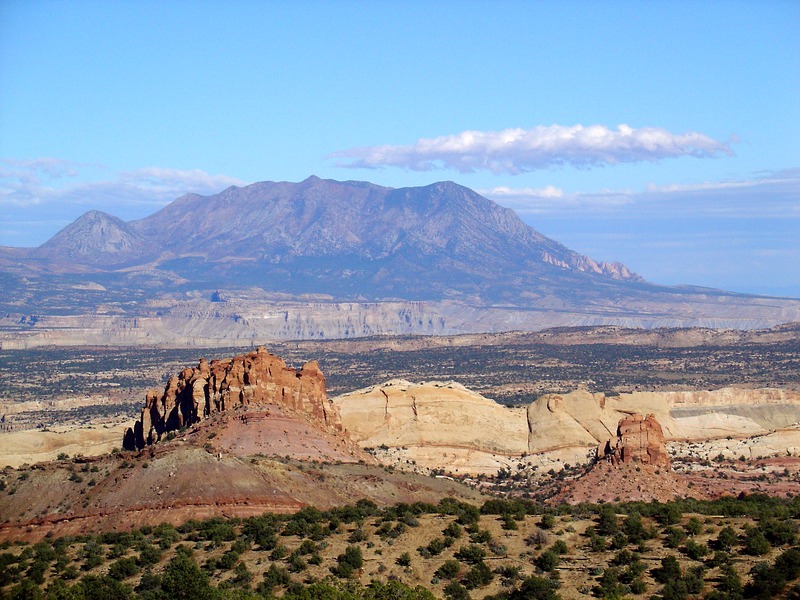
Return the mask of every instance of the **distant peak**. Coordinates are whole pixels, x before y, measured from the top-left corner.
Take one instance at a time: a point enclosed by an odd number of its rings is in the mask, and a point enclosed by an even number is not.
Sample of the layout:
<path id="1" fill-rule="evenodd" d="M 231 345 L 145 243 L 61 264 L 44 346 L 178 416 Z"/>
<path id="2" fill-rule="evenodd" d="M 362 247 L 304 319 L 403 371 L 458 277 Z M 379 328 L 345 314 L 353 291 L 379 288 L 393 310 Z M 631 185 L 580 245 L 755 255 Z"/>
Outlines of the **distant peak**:
<path id="1" fill-rule="evenodd" d="M 89 220 L 96 221 L 100 220 L 105 221 L 120 221 L 120 219 L 110 214 L 103 211 L 97 210 L 90 210 L 85 213 L 75 221 Z"/>

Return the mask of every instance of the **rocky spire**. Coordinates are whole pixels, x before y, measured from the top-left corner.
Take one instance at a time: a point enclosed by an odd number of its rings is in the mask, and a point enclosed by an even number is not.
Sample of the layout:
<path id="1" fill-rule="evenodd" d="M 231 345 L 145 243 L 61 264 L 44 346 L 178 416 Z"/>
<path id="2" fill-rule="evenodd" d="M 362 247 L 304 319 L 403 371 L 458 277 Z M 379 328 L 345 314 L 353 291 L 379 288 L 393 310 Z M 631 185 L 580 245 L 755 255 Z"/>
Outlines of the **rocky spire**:
<path id="1" fill-rule="evenodd" d="M 123 443 L 125 449 L 139 449 L 157 442 L 167 432 L 189 426 L 216 413 L 252 404 L 277 404 L 290 410 L 314 418 L 325 426 L 341 430 L 339 415 L 327 398 L 325 378 L 316 361 L 307 362 L 299 371 L 286 366 L 284 361 L 259 347 L 257 351 L 227 359 L 208 361 L 202 358 L 197 367 L 185 369 L 169 379 L 163 392 L 148 391 L 140 417 L 132 429 L 126 431 Z"/>

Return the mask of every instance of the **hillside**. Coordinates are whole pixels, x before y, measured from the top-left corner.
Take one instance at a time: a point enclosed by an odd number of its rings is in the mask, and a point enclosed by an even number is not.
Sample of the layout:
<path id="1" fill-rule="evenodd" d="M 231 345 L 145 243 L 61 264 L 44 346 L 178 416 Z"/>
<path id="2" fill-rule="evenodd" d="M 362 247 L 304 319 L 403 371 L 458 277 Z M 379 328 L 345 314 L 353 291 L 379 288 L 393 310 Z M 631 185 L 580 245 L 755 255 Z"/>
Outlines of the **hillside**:
<path id="1" fill-rule="evenodd" d="M 71 461 L 65 445 L 53 461 L 20 465 L 18 475 L 8 466 L 0 476 L 0 539 L 39 539 L 46 535 L 75 535 L 89 531 L 122 530 L 165 522 L 177 524 L 196 518 L 294 512 L 306 506 L 333 507 L 361 498 L 384 505 L 400 501 L 437 501 L 448 494 L 471 500 L 482 495 L 454 481 L 434 479 L 411 473 L 385 471 L 372 456 L 360 449 L 343 429 L 337 409 L 327 398 L 325 378 L 314 360 L 297 369 L 288 367 L 283 360 L 261 349 L 232 357 L 200 361 L 195 368 L 188 367 L 169 377 L 162 390 L 148 390 L 137 420 L 122 436 L 117 428 L 116 449 L 110 454 L 91 446 L 89 428 L 79 431 L 92 457 L 77 451 Z M 28 439 L 37 435 L 53 445 L 52 432 L 29 432 Z M 4 433 L 8 441 L 18 434 Z M 76 438 L 65 433 L 65 442 Z"/>
<path id="2" fill-rule="evenodd" d="M 577 600 L 585 597 L 616 598 L 688 597 L 738 597 L 795 598 L 798 592 L 797 503 L 756 497 L 714 502 L 584 505 L 578 509 L 552 511 L 531 503 L 493 499 L 475 505 L 449 498 L 434 502 L 395 503 L 381 508 L 366 500 L 322 511 L 311 506 L 292 515 L 269 513 L 240 518 L 193 519 L 176 527 L 168 524 L 80 537 L 48 537 L 33 545 L 8 547 L 0 556 L 0 593 L 12 597 L 40 597 L 40 589 L 58 597 L 169 598 L 260 598 L 364 600 L 456 598 Z"/>

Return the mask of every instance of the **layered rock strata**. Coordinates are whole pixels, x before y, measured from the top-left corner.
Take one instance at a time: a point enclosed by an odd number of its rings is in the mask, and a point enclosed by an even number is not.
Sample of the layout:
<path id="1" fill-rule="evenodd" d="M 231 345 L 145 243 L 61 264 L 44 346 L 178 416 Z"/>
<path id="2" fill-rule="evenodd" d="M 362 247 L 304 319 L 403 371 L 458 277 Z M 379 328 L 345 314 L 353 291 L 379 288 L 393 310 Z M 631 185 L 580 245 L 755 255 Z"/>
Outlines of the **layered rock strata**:
<path id="1" fill-rule="evenodd" d="M 800 394 L 792 390 L 727 388 L 713 391 L 687 392 L 638 392 L 609 396 L 584 390 L 542 396 L 525 408 L 506 408 L 454 382 L 415 383 L 396 380 L 333 398 L 340 411 L 344 427 L 362 448 L 373 448 L 380 460 L 396 465 L 471 474 L 494 474 L 501 468 L 516 470 L 521 462 L 544 471 L 591 462 L 600 446 L 602 456 L 616 456 L 614 460 L 668 466 L 669 460 L 663 442 L 730 440 L 736 445 L 735 455 L 759 456 L 800 452 L 800 430 L 790 427 L 800 420 Z"/>
<path id="2" fill-rule="evenodd" d="M 341 424 L 338 414 L 327 398 L 325 379 L 316 361 L 307 362 L 299 371 L 286 365 L 284 361 L 259 347 L 257 351 L 227 359 L 209 361 L 201 359 L 197 367 L 185 369 L 169 379 L 163 392 L 151 391 L 147 393 L 144 407 L 133 428 L 126 431 L 123 444 L 126 449 L 139 449 L 157 442 L 165 433 L 191 425 L 217 413 L 252 404 L 276 404 L 294 412 L 307 415 L 327 427 L 341 431 Z"/>

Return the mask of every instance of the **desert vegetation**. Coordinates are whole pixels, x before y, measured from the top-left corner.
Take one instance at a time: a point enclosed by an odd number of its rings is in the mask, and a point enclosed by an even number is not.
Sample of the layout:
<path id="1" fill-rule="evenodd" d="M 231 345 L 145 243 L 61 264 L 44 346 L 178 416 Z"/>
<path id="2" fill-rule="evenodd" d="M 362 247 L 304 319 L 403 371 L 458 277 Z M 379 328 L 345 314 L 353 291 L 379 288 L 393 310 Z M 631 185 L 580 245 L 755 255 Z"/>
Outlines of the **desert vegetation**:
<path id="1" fill-rule="evenodd" d="M 445 497 L 438 504 L 406 503 L 380 508 L 369 500 L 325 511 L 309 506 L 291 515 L 264 514 L 242 519 L 213 518 L 88 536 L 48 538 L 34 544 L 5 543 L 0 551 L 0 598 L 204 598 L 371 599 L 486 598 L 496 600 L 577 598 L 760 598 L 795 597 L 800 591 L 800 547 L 798 541 L 800 498 L 782 499 L 753 495 L 709 501 L 685 499 L 667 503 L 589 504 L 551 508 L 526 500 L 491 499 L 478 506 Z"/>

